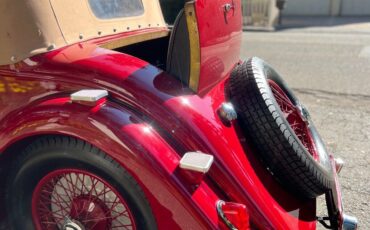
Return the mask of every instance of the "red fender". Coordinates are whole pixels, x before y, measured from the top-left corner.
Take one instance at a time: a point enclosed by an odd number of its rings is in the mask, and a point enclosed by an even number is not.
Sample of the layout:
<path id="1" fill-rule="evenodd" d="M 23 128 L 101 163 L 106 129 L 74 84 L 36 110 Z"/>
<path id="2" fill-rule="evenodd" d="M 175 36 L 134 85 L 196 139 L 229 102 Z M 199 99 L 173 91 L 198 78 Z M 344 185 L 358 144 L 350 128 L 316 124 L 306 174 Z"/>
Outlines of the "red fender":
<path id="1" fill-rule="evenodd" d="M 94 107 L 71 103 L 68 97 L 64 97 L 45 100 L 39 104 L 24 108 L 22 113 L 11 117 L 4 122 L 11 125 L 1 130 L 0 142 L 1 152 L 14 143 L 30 136 L 47 135 L 67 135 L 87 141 L 107 153 L 125 168 L 136 179 L 143 189 L 153 210 L 159 229 L 215 229 L 218 223 L 218 219 L 215 207 L 218 198 L 206 183 L 201 183 L 196 192 L 190 193 L 185 186 L 186 182 L 176 172 L 180 157 L 152 127 L 133 114 L 122 107 L 112 102 L 106 101 Z"/>
<path id="2" fill-rule="evenodd" d="M 158 219 L 163 220 L 171 216 L 180 227 L 189 226 L 184 224 L 199 224 L 208 228 L 217 224 L 217 214 L 215 210 L 216 193 L 224 199 L 245 204 L 249 210 L 252 224 L 260 228 L 289 229 L 316 229 L 315 200 L 303 202 L 286 192 L 259 163 L 236 124 L 229 126 L 224 125 L 216 113 L 221 104 L 227 100 L 225 93 L 225 79 L 213 87 L 207 94 L 200 97 L 182 86 L 180 82 L 157 68 L 135 57 L 100 48 L 90 43 L 75 45 L 32 58 L 33 66 L 23 64 L 15 66 L 16 70 L 0 69 L 0 74 L 13 74 L 15 81 L 30 79 L 43 88 L 29 95 L 30 100 L 17 100 L 18 107 L 8 105 L 10 119 L 2 123 L 6 128 L 0 132 L 0 148 L 10 142 L 28 135 L 57 132 L 78 137 L 90 142 L 109 154 L 136 176 L 147 193 L 152 205 L 156 205 L 152 197 L 162 196 L 159 191 L 174 198 L 173 204 L 183 208 L 171 207 L 167 209 L 168 202 L 157 198 L 158 203 L 156 207 L 165 206 L 166 213 L 155 212 Z M 96 88 L 105 89 L 110 92 L 110 99 L 131 109 L 137 114 L 148 119 L 153 125 L 166 133 L 174 145 L 186 151 L 198 150 L 215 155 L 215 162 L 209 173 L 209 178 L 219 189 L 211 191 L 205 182 L 190 198 L 189 193 L 185 193 L 184 183 L 173 174 L 182 152 L 177 153 L 152 129 L 153 134 L 145 136 L 142 130 L 148 128 L 142 120 L 128 112 L 115 106 L 110 102 L 96 111 L 81 112 L 81 105 L 63 103 L 54 109 L 48 107 L 37 113 L 32 112 L 37 106 L 39 98 L 46 95 L 53 97 L 75 91 L 82 88 Z M 23 108 L 21 114 L 17 114 L 17 109 L 33 105 L 29 112 Z M 158 182 L 157 190 L 152 189 L 146 182 L 153 187 L 152 181 Z M 45 90 L 45 83 L 55 84 L 52 88 Z M 89 120 L 95 113 L 101 115 L 93 120 Z M 197 204 L 193 199 L 199 193 L 200 197 Z M 131 114 L 135 121 L 129 121 L 127 114 Z M 70 108 L 68 117 L 64 112 L 66 108 Z M 143 172 L 153 172 L 145 177 Z M 73 121 L 66 126 L 63 122 Z M 187 216 L 176 210 L 183 210 Z M 158 181 L 149 177 L 152 174 Z M 121 149 L 127 150 L 124 155 Z M 228 78 L 229 73 L 223 77 Z"/>

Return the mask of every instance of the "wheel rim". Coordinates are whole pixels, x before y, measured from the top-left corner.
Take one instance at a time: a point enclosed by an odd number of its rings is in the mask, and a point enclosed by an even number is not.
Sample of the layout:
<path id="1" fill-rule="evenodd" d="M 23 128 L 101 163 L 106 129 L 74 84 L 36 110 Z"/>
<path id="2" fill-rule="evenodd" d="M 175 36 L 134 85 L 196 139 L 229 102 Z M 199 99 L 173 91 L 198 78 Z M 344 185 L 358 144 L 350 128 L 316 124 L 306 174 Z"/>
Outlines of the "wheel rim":
<path id="1" fill-rule="evenodd" d="M 288 122 L 291 128 L 294 132 L 302 144 L 305 148 L 315 160 L 315 161 L 319 161 L 320 159 L 319 155 L 315 146 L 313 138 L 311 133 L 309 129 L 309 123 L 310 119 L 307 111 L 299 105 L 295 105 L 282 88 L 275 82 L 271 80 L 268 80 L 269 85 L 277 103 L 279 106 L 285 118 Z"/>
<path id="2" fill-rule="evenodd" d="M 54 171 L 46 175 L 37 185 L 32 196 L 32 216 L 37 229 L 67 229 L 86 230 L 125 229 L 136 229 L 134 218 L 126 202 L 114 187 L 101 178 L 89 172 L 83 170 L 69 169 L 63 169 Z"/>

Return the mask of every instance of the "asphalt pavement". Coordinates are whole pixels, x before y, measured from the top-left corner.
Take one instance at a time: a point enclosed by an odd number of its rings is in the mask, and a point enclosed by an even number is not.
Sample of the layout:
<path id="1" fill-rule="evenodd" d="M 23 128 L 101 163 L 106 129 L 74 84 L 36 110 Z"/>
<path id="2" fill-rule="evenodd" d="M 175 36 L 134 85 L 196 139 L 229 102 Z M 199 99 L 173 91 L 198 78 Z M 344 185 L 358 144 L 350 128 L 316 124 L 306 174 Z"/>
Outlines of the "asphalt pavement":
<path id="1" fill-rule="evenodd" d="M 345 213 L 358 217 L 360 229 L 370 229 L 370 76 L 370 18 L 292 18 L 284 19 L 282 26 L 274 32 L 245 32 L 243 36 L 243 47 L 241 56 L 245 58 L 257 56 L 267 61 L 280 73 L 295 92 L 298 97 L 308 108 L 315 123 L 327 145 L 330 152 L 334 153 L 335 157 L 340 157 L 344 159 L 346 164 L 340 174 L 339 178 L 342 188 Z M 326 215 L 322 198 L 318 204 L 318 215 Z"/>

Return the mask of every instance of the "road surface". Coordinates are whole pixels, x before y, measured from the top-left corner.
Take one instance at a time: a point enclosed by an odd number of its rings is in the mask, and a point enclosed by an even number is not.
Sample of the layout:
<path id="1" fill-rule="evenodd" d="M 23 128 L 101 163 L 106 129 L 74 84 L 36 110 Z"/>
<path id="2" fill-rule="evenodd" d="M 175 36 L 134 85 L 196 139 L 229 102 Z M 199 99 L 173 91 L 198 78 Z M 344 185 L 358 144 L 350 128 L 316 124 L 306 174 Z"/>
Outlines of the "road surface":
<path id="1" fill-rule="evenodd" d="M 243 47 L 241 56 L 245 58 L 253 56 L 257 56 L 269 62 L 283 77 L 310 111 L 314 121 L 329 149 L 337 157 L 343 158 L 347 162 L 339 177 L 342 187 L 345 210 L 347 214 L 358 216 L 360 229 L 370 229 L 370 95 L 370 26 L 360 25 L 346 25 L 341 27 L 313 27 L 306 26 L 296 29 L 287 29 L 274 32 L 244 32 L 243 37 Z M 325 209 L 322 202 L 318 202 L 318 214 L 325 214 Z"/>

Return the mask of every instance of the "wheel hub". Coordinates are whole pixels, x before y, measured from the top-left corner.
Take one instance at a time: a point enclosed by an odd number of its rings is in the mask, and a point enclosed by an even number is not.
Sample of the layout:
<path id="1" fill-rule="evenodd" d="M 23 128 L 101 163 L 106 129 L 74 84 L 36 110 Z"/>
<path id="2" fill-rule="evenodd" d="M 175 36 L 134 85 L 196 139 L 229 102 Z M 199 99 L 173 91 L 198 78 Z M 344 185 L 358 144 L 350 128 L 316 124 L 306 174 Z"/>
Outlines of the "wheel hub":
<path id="1" fill-rule="evenodd" d="M 98 198 L 94 196 L 82 195 L 75 198 L 72 203 L 71 208 L 70 217 L 74 220 L 76 220 L 83 224 L 84 229 L 110 229 L 111 223 L 110 209 Z"/>
<path id="2" fill-rule="evenodd" d="M 85 229 L 82 225 L 82 224 L 77 221 L 73 221 L 68 218 L 66 218 L 65 221 L 64 225 L 63 223 L 63 228 L 61 229 L 66 230 L 85 230 Z"/>

